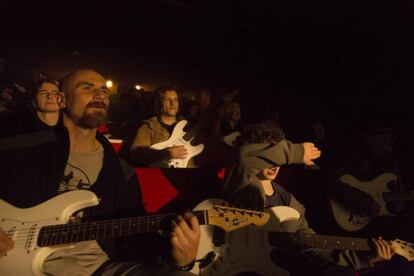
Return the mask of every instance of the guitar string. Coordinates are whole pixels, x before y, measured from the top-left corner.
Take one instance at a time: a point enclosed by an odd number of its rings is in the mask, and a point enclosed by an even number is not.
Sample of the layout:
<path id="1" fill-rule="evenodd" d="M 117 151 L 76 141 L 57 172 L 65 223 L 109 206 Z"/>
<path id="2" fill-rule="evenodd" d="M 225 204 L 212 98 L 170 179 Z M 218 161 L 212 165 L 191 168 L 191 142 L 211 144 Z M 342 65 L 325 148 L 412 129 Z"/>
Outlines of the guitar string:
<path id="1" fill-rule="evenodd" d="M 309 237 L 310 236 L 304 235 L 309 239 L 308 243 L 304 242 L 301 243 L 312 245 L 312 242 L 315 242 L 316 246 L 315 244 L 314 246 L 318 247 L 318 243 L 319 245 L 323 240 L 323 242 L 327 241 L 329 246 L 329 244 L 335 244 L 337 244 L 336 243 L 338 239 L 343 239 L 346 237 L 341 238 L 341 237 L 330 236 L 322 237 L 318 235 L 315 236 L 313 235 Z M 14 248 L 19 248 L 26 247 L 26 243 L 23 244 L 18 242 L 14 244 Z M 414 246 L 408 243 L 404 246 L 410 247 Z M 368 241 L 365 239 L 361 239 L 361 243 L 362 242 Z M 332 245 L 332 246 L 328 248 L 336 248 L 335 245 Z M 345 242 L 343 241 L 342 240 L 342 244 L 346 246 Z M 71 244 L 74 242 L 69 242 L 66 244 Z M 354 248 L 350 246 L 349 246 L 346 248 Z"/>
<path id="2" fill-rule="evenodd" d="M 77 231 L 81 232 L 86 231 L 100 230 L 97 228 L 110 226 L 113 227 L 115 226 L 115 221 L 97 221 L 99 222 L 88 222 L 77 224 L 61 224 L 37 227 L 26 228 L 17 230 L 17 234 L 13 236 L 15 242 L 21 239 L 26 240 L 29 234 L 34 233 L 42 228 L 46 228 L 43 232 L 44 234 L 48 234 L 60 232 L 63 230 L 66 232 Z M 136 221 L 137 224 L 143 224 L 133 228 L 142 228 L 143 231 L 146 227 L 148 229 L 152 226 L 147 223 L 156 224 L 161 222 L 163 218 L 149 219 L 143 219 L 142 218 Z M 116 221 L 117 224 L 124 223 L 132 224 L 135 222 L 130 219 L 120 219 Z M 218 218 L 225 219 L 221 215 L 208 215 L 209 218 Z M 129 225 L 125 226 L 131 228 L 131 225 Z M 253 224 L 253 222 L 249 222 L 249 224 Z M 116 228 L 122 229 L 122 227 L 118 227 Z M 7 231 L 5 232 L 10 232 L 10 229 Z"/>
<path id="3" fill-rule="evenodd" d="M 155 221 L 163 219 L 167 218 L 166 217 L 174 216 L 177 214 L 162 214 L 164 215 L 144 216 L 143 217 L 125 218 L 115 219 L 111 220 L 93 221 L 77 223 L 73 223 L 65 224 L 65 223 L 53 225 L 45 225 L 40 228 L 50 226 L 50 227 L 67 226 L 65 227 L 74 226 L 85 225 L 85 227 L 88 223 L 90 225 L 94 224 L 96 225 L 107 224 L 112 223 L 113 225 L 116 221 L 117 223 L 128 222 L 134 220 L 138 222 L 146 222 Z M 246 215 L 250 215 L 252 217 L 257 216 L 260 220 L 260 215 L 263 215 L 263 213 L 252 213 L 249 211 L 245 211 L 243 215 L 243 219 Z M 225 213 L 223 218 L 223 214 L 219 214 L 215 213 L 217 214 L 207 214 L 207 217 L 213 218 L 218 217 L 222 217 L 223 219 L 225 218 L 227 214 Z M 20 227 L 19 232 L 26 231 L 30 231 L 33 229 L 38 229 L 38 227 L 31 227 L 29 228 L 21 228 Z M 242 212 L 236 211 L 240 214 Z M 204 214 L 200 214 L 201 217 Z M 5 232 L 12 230 L 10 229 Z M 228 211 L 231 212 L 233 211 Z"/>

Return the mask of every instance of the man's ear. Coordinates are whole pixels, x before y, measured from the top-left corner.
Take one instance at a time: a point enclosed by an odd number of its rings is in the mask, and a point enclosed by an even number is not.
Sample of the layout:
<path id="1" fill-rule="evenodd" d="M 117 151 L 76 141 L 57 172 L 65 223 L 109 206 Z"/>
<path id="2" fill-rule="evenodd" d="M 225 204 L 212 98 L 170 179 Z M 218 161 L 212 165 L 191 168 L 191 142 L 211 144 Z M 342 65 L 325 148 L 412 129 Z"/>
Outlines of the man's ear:
<path id="1" fill-rule="evenodd" d="M 66 107 L 65 94 L 63 92 L 59 92 L 57 100 L 58 105 L 60 109 L 62 109 Z"/>

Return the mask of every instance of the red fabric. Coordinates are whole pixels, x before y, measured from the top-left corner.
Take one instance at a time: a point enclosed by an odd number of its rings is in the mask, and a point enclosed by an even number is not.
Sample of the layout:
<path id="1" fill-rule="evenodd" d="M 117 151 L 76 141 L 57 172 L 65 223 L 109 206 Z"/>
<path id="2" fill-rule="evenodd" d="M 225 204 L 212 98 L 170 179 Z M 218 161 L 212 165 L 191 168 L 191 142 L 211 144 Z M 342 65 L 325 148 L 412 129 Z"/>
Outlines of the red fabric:
<path id="1" fill-rule="evenodd" d="M 174 199 L 178 195 L 178 191 L 172 186 L 159 168 L 135 168 L 135 171 L 138 177 L 141 187 L 144 206 L 146 211 L 150 213 L 156 212 L 162 207 L 166 204 Z"/>
<path id="2" fill-rule="evenodd" d="M 225 172 L 225 168 L 221 168 L 217 173 L 217 177 L 222 180 L 224 180 Z"/>
<path id="3" fill-rule="evenodd" d="M 112 145 L 116 153 L 117 151 L 117 154 L 119 150 L 122 144 L 123 143 L 113 143 L 111 142 Z"/>
<path id="4" fill-rule="evenodd" d="M 98 129 L 97 129 L 100 133 L 105 134 L 109 132 L 109 129 L 108 129 L 106 124 L 101 125 Z"/>

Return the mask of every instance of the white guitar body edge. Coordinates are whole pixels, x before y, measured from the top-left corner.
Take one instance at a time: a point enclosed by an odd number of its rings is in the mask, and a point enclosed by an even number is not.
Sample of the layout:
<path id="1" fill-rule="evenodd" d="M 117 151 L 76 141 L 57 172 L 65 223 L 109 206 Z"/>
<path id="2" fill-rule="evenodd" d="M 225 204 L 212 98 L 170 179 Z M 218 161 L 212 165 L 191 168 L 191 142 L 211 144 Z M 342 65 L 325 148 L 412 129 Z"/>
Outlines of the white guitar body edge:
<path id="1" fill-rule="evenodd" d="M 375 201 L 379 204 L 380 208 L 378 216 L 390 215 L 386 208 L 386 203 L 381 196 L 385 192 L 389 192 L 388 183 L 392 181 L 397 180 L 397 176 L 391 173 L 385 173 L 370 181 L 362 182 L 350 174 L 345 174 L 340 177 L 341 181 L 351 186 L 371 195 Z M 329 201 L 333 215 L 338 225 L 344 230 L 352 232 L 358 231 L 366 227 L 370 223 L 371 218 L 363 214 L 358 214 L 334 200 L 330 199 Z M 352 217 L 352 222 L 348 219 Z"/>
<path id="2" fill-rule="evenodd" d="M 190 141 L 183 140 L 183 136 L 185 135 L 184 128 L 188 122 L 185 120 L 180 120 L 177 124 L 168 140 L 155 144 L 150 146 L 150 148 L 158 150 L 162 150 L 169 147 L 176 146 L 181 146 L 181 145 L 185 147 L 187 151 L 187 157 L 184 159 L 168 159 L 168 167 L 182 168 L 186 168 L 190 159 L 200 154 L 204 150 L 204 145 L 200 144 L 196 146 L 191 145 L 192 138 Z M 150 166 L 156 167 L 160 167 L 162 166 L 157 162 Z"/>
<path id="3" fill-rule="evenodd" d="M 98 205 L 99 201 L 94 193 L 86 190 L 71 191 L 73 192 L 64 193 L 32 208 L 17 208 L 0 199 L 0 222 L 1 228 L 13 238 L 20 237 L 15 242 L 14 248 L 4 256 L 0 258 L 0 275 L 4 276 L 27 275 L 37 275 L 35 276 L 45 275 L 42 265 L 45 259 L 53 252 L 67 247 L 71 247 L 71 245 L 58 246 L 54 247 L 37 247 L 36 241 L 38 237 L 39 231 L 42 226 L 64 224 L 66 224 L 73 213 L 84 208 Z M 16 225 L 20 226 L 24 225 L 23 229 L 17 229 Z M 22 242 L 25 236 L 27 241 Z"/>

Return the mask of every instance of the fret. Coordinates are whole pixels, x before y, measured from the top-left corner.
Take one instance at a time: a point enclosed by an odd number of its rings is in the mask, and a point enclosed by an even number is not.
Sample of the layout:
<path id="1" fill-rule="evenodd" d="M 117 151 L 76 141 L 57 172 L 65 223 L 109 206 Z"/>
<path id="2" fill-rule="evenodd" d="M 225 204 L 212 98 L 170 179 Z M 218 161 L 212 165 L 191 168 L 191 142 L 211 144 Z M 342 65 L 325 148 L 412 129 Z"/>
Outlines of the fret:
<path id="1" fill-rule="evenodd" d="M 295 235 L 299 236 L 299 240 L 304 244 L 308 245 L 312 247 L 322 248 L 339 249 L 349 249 L 366 250 L 370 250 L 369 242 L 365 239 L 353 238 L 344 237 L 326 236 L 322 235 L 298 233 Z"/>
<path id="2" fill-rule="evenodd" d="M 68 239 L 70 232 L 67 230 L 69 230 L 68 227 L 62 227 L 61 236 L 61 242 L 66 244 L 68 243 Z"/>
<path id="3" fill-rule="evenodd" d="M 112 224 L 112 225 L 111 229 L 112 227 L 111 231 L 112 229 L 111 237 L 114 237 L 114 230 L 115 222 L 113 219 Z"/>
<path id="4" fill-rule="evenodd" d="M 383 195 L 384 201 L 389 202 L 387 201 L 392 201 L 409 200 L 413 200 L 414 198 L 414 191 L 402 191 L 400 192 L 384 192 Z"/>
<path id="5" fill-rule="evenodd" d="M 120 220 L 116 220 L 118 221 L 118 225 L 117 223 L 116 228 L 117 228 L 119 232 L 118 231 L 119 234 L 117 235 L 121 236 L 122 234 L 122 222 Z"/>
<path id="6" fill-rule="evenodd" d="M 59 227 L 60 226 L 56 227 L 55 231 L 52 232 L 52 244 L 54 245 L 58 244 L 58 237 L 59 239 L 58 232 Z"/>
<path id="7" fill-rule="evenodd" d="M 269 232 L 269 242 L 271 246 L 280 247 L 280 245 L 290 245 L 289 241 L 291 241 L 297 245 L 304 245 L 310 247 L 316 248 L 333 249 L 351 249 L 363 251 L 370 251 L 371 249 L 368 239 L 366 239 L 343 237 L 330 236 L 324 235 L 320 235 L 309 233 L 295 233 L 273 232 Z"/>
<path id="8" fill-rule="evenodd" d="M 95 239 L 99 239 L 100 237 L 100 232 L 99 234 L 100 230 L 100 225 L 102 224 L 99 223 L 97 223 L 95 224 L 96 228 L 96 235 Z"/>
<path id="9" fill-rule="evenodd" d="M 90 225 L 90 234 L 89 238 L 92 240 L 95 240 L 96 238 L 96 222 L 92 222 Z"/>
<path id="10" fill-rule="evenodd" d="M 77 223 L 76 237 L 75 241 L 78 241 L 79 239 L 80 227 L 81 229 L 81 223 Z"/>

